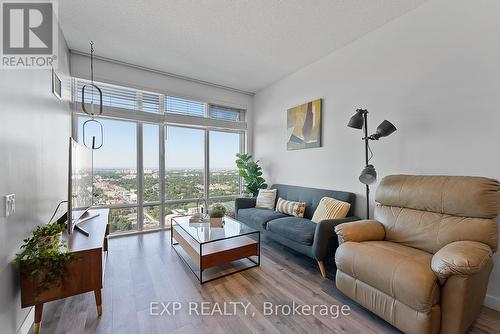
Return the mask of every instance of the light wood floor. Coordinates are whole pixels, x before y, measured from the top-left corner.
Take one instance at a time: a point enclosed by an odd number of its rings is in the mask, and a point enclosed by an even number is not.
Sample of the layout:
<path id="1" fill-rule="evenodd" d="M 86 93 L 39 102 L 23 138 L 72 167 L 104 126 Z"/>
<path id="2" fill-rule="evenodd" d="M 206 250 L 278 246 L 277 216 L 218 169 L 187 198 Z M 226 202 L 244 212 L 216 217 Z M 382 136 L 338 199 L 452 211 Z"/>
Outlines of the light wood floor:
<path id="1" fill-rule="evenodd" d="M 110 240 L 103 293 L 103 314 L 101 318 L 97 318 L 93 292 L 45 304 L 44 308 L 41 333 L 61 334 L 74 333 L 114 333 L 121 334 L 134 333 L 329 333 L 399 333 L 394 328 L 341 295 L 335 288 L 332 279 L 322 279 L 315 262 L 271 241 L 263 241 L 261 267 L 252 269 L 201 285 L 190 271 L 171 248 L 169 232 L 159 232 L 136 236 L 114 238 Z M 350 305 L 352 314 L 334 319 L 328 316 L 263 316 L 263 305 L 267 300 L 275 304 L 290 304 L 294 301 L 299 304 L 320 305 Z M 191 301 L 199 302 L 204 301 L 210 302 L 239 301 L 251 304 L 248 315 L 244 315 L 242 307 L 236 316 L 189 316 L 187 303 Z M 500 312 L 484 308 L 472 329 L 472 333 L 500 333 Z M 182 302 L 183 309 L 174 316 L 150 316 L 150 302 Z M 326 269 L 332 270 L 331 262 Z"/>

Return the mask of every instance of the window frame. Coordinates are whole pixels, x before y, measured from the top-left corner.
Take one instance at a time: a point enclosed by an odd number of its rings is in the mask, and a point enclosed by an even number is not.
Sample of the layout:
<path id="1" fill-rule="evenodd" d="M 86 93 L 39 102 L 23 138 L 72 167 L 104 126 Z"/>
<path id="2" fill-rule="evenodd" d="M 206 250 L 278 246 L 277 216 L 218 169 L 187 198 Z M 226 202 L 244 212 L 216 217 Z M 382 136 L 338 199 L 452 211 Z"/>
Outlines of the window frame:
<path id="1" fill-rule="evenodd" d="M 240 111 L 240 121 L 232 121 L 210 118 L 209 113 L 210 103 L 205 103 L 205 117 L 185 115 L 170 113 L 166 111 L 165 94 L 159 94 L 159 109 L 158 113 L 142 111 L 142 93 L 157 94 L 136 89 L 136 110 L 105 106 L 103 108 L 103 114 L 94 118 L 134 122 L 137 128 L 136 133 L 136 152 L 137 160 L 136 164 L 137 174 L 137 202 L 95 206 L 95 208 L 123 209 L 136 208 L 137 212 L 137 226 L 138 230 L 122 232 L 115 232 L 114 234 L 140 233 L 171 228 L 165 224 L 165 207 L 170 204 L 181 204 L 195 201 L 198 199 L 167 199 L 165 189 L 166 172 L 165 167 L 166 143 L 166 126 L 172 126 L 199 129 L 203 130 L 205 138 L 204 149 L 204 198 L 208 204 L 210 200 L 220 200 L 236 198 L 243 193 L 243 183 L 240 177 L 239 195 L 209 197 L 209 158 L 209 143 L 210 131 L 214 131 L 235 133 L 240 134 L 239 153 L 245 153 L 247 148 L 247 124 L 245 120 L 246 112 L 243 108 L 236 106 L 227 106 L 226 108 Z M 144 201 L 143 128 L 143 124 L 153 124 L 159 126 L 159 164 L 160 192 L 158 201 Z M 72 98 L 70 103 L 72 112 L 72 138 L 78 138 L 78 117 L 90 117 L 81 109 L 81 102 L 76 101 L 78 83 L 80 79 L 72 78 Z M 144 229 L 144 207 L 160 206 L 160 226 L 156 229 Z M 220 103 L 216 106 L 224 107 Z M 133 88 L 122 87 L 129 90 Z"/>

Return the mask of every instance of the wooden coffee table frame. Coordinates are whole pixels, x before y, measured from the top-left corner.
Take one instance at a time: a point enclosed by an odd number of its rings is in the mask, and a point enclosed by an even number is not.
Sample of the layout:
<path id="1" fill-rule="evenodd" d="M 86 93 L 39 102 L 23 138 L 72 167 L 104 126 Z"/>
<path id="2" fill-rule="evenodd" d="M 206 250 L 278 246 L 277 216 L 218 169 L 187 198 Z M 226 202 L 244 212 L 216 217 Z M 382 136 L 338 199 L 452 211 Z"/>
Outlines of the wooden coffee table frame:
<path id="1" fill-rule="evenodd" d="M 249 232 L 237 235 L 205 242 L 199 242 L 179 223 L 174 224 L 176 218 L 181 217 L 173 217 L 170 223 L 171 235 L 170 234 L 171 245 L 175 251 L 202 284 L 240 272 L 260 266 L 260 231 L 256 230 Z M 228 272 L 206 280 L 203 279 L 203 273 L 206 269 L 225 265 L 241 259 L 246 259 L 254 264 L 239 269 Z M 184 255 L 179 252 L 178 247 L 182 249 L 191 260 L 192 264 Z M 257 262 L 250 257 L 257 257 Z"/>

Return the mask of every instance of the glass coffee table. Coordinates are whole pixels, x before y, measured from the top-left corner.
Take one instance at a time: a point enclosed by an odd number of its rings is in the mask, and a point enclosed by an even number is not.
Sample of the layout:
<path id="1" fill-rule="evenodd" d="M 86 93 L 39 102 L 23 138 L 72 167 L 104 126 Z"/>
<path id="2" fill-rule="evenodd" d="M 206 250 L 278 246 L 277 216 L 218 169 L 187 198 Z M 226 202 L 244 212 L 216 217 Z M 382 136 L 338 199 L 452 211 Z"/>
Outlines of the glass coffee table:
<path id="1" fill-rule="evenodd" d="M 260 266 L 260 232 L 228 216 L 224 217 L 224 223 L 211 225 L 208 221 L 204 222 L 190 222 L 191 216 L 180 216 L 171 218 L 171 244 L 175 251 L 197 277 L 201 284 L 255 267 Z"/>

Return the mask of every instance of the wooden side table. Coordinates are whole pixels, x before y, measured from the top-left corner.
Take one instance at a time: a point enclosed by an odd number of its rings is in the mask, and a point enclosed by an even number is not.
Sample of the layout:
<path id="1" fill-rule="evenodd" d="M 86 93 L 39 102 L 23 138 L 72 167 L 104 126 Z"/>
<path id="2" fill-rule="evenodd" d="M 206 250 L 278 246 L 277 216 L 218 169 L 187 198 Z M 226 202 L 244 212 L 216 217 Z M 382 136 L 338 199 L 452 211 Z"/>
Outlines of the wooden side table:
<path id="1" fill-rule="evenodd" d="M 75 231 L 70 235 L 64 232 L 62 237 L 67 243 L 68 249 L 73 255 L 73 260 L 67 266 L 67 275 L 60 286 L 55 286 L 37 295 L 36 292 L 39 281 L 38 277 L 29 276 L 21 278 L 21 307 L 26 307 L 35 306 L 35 316 L 34 333 L 38 334 L 40 330 L 43 307 L 44 303 L 84 293 L 93 291 L 95 296 L 98 317 L 102 315 L 102 302 L 101 291 L 103 284 L 104 265 L 108 247 L 107 238 L 109 231 L 108 219 L 109 209 L 97 209 L 88 211 L 86 215 L 93 215 L 99 212 L 99 216 L 91 219 L 80 225 L 91 234 L 88 237 L 77 231 Z"/>

